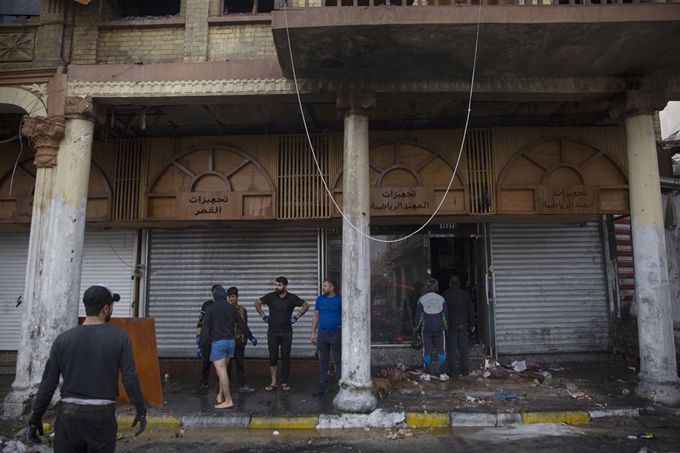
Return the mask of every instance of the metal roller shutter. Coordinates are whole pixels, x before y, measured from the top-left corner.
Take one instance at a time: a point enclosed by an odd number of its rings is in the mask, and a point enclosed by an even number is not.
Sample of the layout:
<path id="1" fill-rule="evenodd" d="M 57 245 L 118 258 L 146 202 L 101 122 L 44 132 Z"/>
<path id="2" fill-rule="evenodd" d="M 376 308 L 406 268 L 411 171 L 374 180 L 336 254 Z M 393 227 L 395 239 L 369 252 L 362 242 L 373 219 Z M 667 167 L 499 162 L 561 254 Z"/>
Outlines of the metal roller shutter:
<path id="1" fill-rule="evenodd" d="M 24 294 L 24 289 L 29 239 L 29 234 L 0 234 L 0 272 L 0 350 L 7 351 L 14 351 L 18 350 L 20 328 L 25 304 L 16 307 L 17 299 Z"/>
<path id="2" fill-rule="evenodd" d="M 136 231 L 118 230 L 120 231 L 107 230 L 99 232 L 86 232 L 81 277 L 81 296 L 89 286 L 100 283 L 107 285 L 111 291 L 120 294 L 121 300 L 114 304 L 113 317 L 130 317 L 132 313 L 132 294 L 133 286 L 132 273 L 134 266 L 134 252 L 136 240 Z M 84 305 L 79 303 L 79 316 L 85 316 Z"/>
<path id="3" fill-rule="evenodd" d="M 107 231 L 105 232 L 86 232 L 85 235 L 80 297 L 88 286 L 99 283 L 104 283 L 121 296 L 121 301 L 114 305 L 114 317 L 130 317 L 132 281 L 131 277 L 134 253 L 135 231 Z M 29 240 L 29 234 L 0 234 L 0 297 L 0 350 L 17 350 L 24 304 L 16 307 L 17 298 L 23 294 L 24 290 Z M 84 317 L 84 308 L 79 298 L 79 314 Z"/>
<path id="4" fill-rule="evenodd" d="M 259 342 L 257 347 L 248 346 L 245 353 L 249 357 L 267 357 L 266 324 L 262 322 L 253 306 L 254 301 L 274 289 L 274 279 L 280 275 L 289 279 L 288 289 L 310 304 L 310 311 L 293 326 L 293 357 L 312 357 L 315 349 L 309 339 L 314 306 L 319 289 L 319 232 L 314 229 L 286 229 L 282 230 L 214 230 L 174 231 L 152 230 L 150 239 L 148 297 L 148 316 L 155 318 L 159 356 L 194 356 L 196 324 L 202 303 L 210 298 L 210 289 L 215 283 L 226 287 L 235 286 L 239 288 L 239 304 L 247 309 L 249 326 Z"/>
<path id="5" fill-rule="evenodd" d="M 567 225 L 491 224 L 492 258 L 495 286 L 495 313 L 497 349 L 499 354 L 527 354 L 607 351 L 609 343 L 606 281 L 599 222 L 590 222 L 585 226 Z"/>

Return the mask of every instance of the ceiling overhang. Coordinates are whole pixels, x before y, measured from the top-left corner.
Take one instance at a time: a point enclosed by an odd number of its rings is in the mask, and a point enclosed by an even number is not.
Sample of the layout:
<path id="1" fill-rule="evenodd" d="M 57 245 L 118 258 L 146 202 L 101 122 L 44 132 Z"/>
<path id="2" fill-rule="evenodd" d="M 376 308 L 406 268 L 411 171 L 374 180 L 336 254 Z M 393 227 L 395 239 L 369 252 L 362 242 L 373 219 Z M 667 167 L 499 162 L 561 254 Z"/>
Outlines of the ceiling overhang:
<path id="1" fill-rule="evenodd" d="M 363 78 L 367 77 L 466 78 L 471 77 L 477 34 L 477 22 L 480 17 L 476 74 L 478 78 L 550 77 L 662 77 L 680 74 L 680 53 L 673 51 L 670 43 L 675 42 L 680 24 L 680 4 L 624 4 L 619 5 L 518 6 L 402 7 L 322 7 L 291 9 L 273 12 L 272 29 L 280 64 L 286 77 L 292 77 L 294 65 L 297 76 L 304 78 Z"/>

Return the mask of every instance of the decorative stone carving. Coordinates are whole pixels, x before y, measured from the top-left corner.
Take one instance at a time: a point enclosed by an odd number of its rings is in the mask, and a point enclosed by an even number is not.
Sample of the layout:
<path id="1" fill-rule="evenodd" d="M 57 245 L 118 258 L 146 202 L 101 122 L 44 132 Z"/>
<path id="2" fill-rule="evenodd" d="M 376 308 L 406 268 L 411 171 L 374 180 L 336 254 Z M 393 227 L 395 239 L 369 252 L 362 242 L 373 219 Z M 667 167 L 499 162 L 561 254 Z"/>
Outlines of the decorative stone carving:
<path id="1" fill-rule="evenodd" d="M 374 110 L 376 103 L 375 97 L 373 93 L 369 92 L 352 91 L 352 92 L 339 93 L 336 102 L 336 108 L 342 117 L 350 115 L 360 115 L 370 117 L 374 114 Z"/>
<path id="2" fill-rule="evenodd" d="M 7 34 L 0 34 L 0 62 L 19 62 L 32 61 L 35 37 L 33 33 L 9 33 Z"/>
<path id="3" fill-rule="evenodd" d="M 45 117 L 25 116 L 21 130 L 23 134 L 31 139 L 36 150 L 34 162 L 36 167 L 43 167 L 50 168 L 57 166 L 57 156 L 60 143 L 64 135 L 65 127 L 65 119 L 59 116 Z"/>
<path id="4" fill-rule="evenodd" d="M 68 119 L 80 119 L 90 121 L 96 124 L 103 124 L 106 119 L 105 109 L 101 106 L 96 104 L 91 96 L 85 95 L 79 96 L 71 96 L 66 98 L 65 112 L 64 116 Z"/>
<path id="5" fill-rule="evenodd" d="M 610 114 L 612 118 L 624 118 L 627 116 L 642 114 L 652 114 L 656 111 L 663 110 L 668 102 L 663 90 L 628 90 L 625 99 L 620 99 L 613 101 L 610 107 Z"/>
<path id="6" fill-rule="evenodd" d="M 31 92 L 36 95 L 45 109 L 47 110 L 48 104 L 48 86 L 47 82 L 42 84 L 22 85 L 22 89 L 23 88 Z"/>

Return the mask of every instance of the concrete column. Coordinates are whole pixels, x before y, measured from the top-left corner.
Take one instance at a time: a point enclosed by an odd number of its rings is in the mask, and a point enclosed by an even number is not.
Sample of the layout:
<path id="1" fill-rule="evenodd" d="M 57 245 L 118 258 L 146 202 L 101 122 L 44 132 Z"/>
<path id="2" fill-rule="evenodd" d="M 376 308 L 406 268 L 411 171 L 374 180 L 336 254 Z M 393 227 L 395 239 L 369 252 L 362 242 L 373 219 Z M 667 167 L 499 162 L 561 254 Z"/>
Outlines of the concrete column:
<path id="1" fill-rule="evenodd" d="M 615 116 L 624 116 L 626 129 L 633 252 L 635 284 L 635 300 L 638 306 L 638 323 L 640 362 L 639 385 L 635 393 L 642 398 L 665 405 L 677 405 L 680 401 L 680 393 L 673 335 L 673 324 L 667 263 L 663 212 L 662 208 L 653 116 L 653 111 L 663 109 L 666 103 L 663 92 L 634 90 L 627 93 L 627 98 L 614 108 Z"/>
<path id="2" fill-rule="evenodd" d="M 27 410 L 40 382 L 53 340 L 61 332 L 77 325 L 84 231 L 95 116 L 95 108 L 90 97 L 66 98 L 65 118 L 26 118 L 22 132 L 34 141 L 37 150 L 35 161 L 37 169 L 24 298 L 24 309 L 13 391 L 5 398 L 3 415 L 16 418 Z M 63 134 L 59 147 L 55 146 Z"/>
<path id="3" fill-rule="evenodd" d="M 347 93 L 339 96 L 336 105 L 344 117 L 343 182 L 342 207 L 346 217 L 343 222 L 342 275 L 342 373 L 339 393 L 334 400 L 335 407 L 342 411 L 359 413 L 372 411 L 377 406 L 377 399 L 372 395 L 371 363 L 370 296 L 371 291 L 370 244 L 368 237 L 370 232 L 369 135 L 368 127 L 370 111 L 375 107 L 375 98 L 369 93 Z"/>

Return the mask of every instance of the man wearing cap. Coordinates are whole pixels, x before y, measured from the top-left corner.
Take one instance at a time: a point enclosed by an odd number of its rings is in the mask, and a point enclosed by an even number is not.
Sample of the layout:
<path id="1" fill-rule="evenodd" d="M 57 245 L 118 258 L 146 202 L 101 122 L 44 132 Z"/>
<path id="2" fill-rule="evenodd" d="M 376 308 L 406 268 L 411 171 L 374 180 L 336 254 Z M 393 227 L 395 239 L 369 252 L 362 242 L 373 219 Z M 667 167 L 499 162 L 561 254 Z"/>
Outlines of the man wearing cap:
<path id="1" fill-rule="evenodd" d="M 227 365 L 227 374 L 231 382 L 231 377 L 232 363 L 236 361 L 238 393 L 252 393 L 256 390 L 245 384 L 245 356 L 246 338 L 236 322 L 234 326 L 235 341 L 234 360 L 230 360 Z M 237 287 L 229 287 L 226 292 L 229 303 L 237 309 L 240 316 L 248 325 L 247 310 L 238 304 L 238 300 L 239 296 Z"/>
<path id="2" fill-rule="evenodd" d="M 42 434 L 42 417 L 50 402 L 62 376 L 61 401 L 55 425 L 54 450 L 58 452 L 83 451 L 114 452 L 116 442 L 117 424 L 115 416 L 115 401 L 118 395 L 118 377 L 120 371 L 123 385 L 131 402 L 136 408 L 136 415 L 132 426 L 141 425 L 135 435 L 141 434 L 146 426 L 146 410 L 134 360 L 130 338 L 126 332 L 105 324 L 110 320 L 113 310 L 113 303 L 120 300 L 120 295 L 112 293 L 105 285 L 95 285 L 86 290 L 83 297 L 86 313 L 83 324 L 66 331 L 57 336 L 52 346 L 35 400 L 27 434 L 28 439 L 34 442 L 41 442 L 36 433 Z"/>
<path id="3" fill-rule="evenodd" d="M 460 288 L 460 278 L 455 275 L 450 278 L 450 289 L 446 290 L 443 295 L 446 301 L 450 320 L 450 328 L 448 334 L 448 348 L 449 376 L 453 377 L 457 377 L 459 372 L 464 377 L 469 376 L 468 347 L 468 330 L 474 333 L 474 309 L 470 294 L 466 291 Z M 456 368 L 456 361 L 457 349 L 460 353 L 460 360 L 458 370 Z"/>
<path id="4" fill-rule="evenodd" d="M 447 374 L 439 371 L 446 358 L 445 351 L 445 345 L 446 339 L 445 332 L 448 328 L 448 318 L 449 316 L 445 299 L 436 292 L 438 288 L 438 280 L 431 278 L 426 281 L 426 292 L 419 298 L 416 310 L 416 331 L 422 332 L 423 344 L 423 359 L 425 366 L 425 372 L 420 379 L 430 381 L 430 374 L 440 373 L 440 379 L 445 381 L 449 378 Z"/>
<path id="5" fill-rule="evenodd" d="M 201 350 L 209 344 L 211 348 L 210 359 L 214 364 L 219 380 L 220 389 L 217 398 L 216 409 L 227 409 L 234 406 L 229 386 L 229 378 L 227 374 L 227 365 L 230 359 L 234 357 L 235 341 L 234 326 L 235 322 L 247 338 L 256 346 L 257 340 L 239 314 L 237 309 L 228 302 L 226 292 L 222 286 L 217 286 L 213 292 L 213 299 L 215 303 L 207 308 L 204 320 L 200 341 Z"/>

